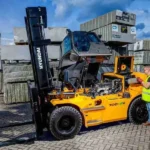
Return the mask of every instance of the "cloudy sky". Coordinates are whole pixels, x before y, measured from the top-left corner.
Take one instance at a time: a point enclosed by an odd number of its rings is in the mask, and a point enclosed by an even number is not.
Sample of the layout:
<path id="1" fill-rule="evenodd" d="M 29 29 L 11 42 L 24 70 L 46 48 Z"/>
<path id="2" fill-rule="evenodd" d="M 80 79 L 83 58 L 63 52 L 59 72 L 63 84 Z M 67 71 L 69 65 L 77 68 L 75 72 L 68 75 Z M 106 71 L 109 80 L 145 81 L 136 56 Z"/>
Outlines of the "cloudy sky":
<path id="1" fill-rule="evenodd" d="M 149 38 L 150 36 L 150 0 L 0 0 L 0 31 L 2 35 L 2 44 L 12 44 L 13 42 L 13 27 L 24 27 L 25 25 L 24 20 L 25 12 L 25 8 L 31 6 L 46 6 L 47 10 L 48 20 L 48 26 L 56 27 L 67 27 L 73 30 L 79 30 L 79 28 L 80 24 L 93 18 L 106 13 L 113 10 L 117 9 L 122 10 L 129 12 L 135 13 L 137 16 L 136 26 L 137 28 L 137 38 L 140 39 Z"/>

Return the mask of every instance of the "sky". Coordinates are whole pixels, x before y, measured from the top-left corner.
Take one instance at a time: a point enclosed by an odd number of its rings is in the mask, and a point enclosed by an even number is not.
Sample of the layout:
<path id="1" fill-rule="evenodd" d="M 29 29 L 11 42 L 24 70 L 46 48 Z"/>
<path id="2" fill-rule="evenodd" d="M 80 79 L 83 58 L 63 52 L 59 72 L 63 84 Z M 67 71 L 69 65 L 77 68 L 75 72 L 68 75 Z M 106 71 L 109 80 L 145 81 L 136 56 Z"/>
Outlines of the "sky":
<path id="1" fill-rule="evenodd" d="M 0 31 L 2 38 L 2 44 L 13 44 L 13 28 L 16 27 L 25 27 L 24 16 L 26 15 L 25 12 L 25 8 L 28 7 L 41 6 L 45 6 L 47 9 L 48 26 L 51 27 L 66 27 L 71 29 L 72 30 L 80 30 L 80 24 L 98 16 L 117 9 L 122 11 L 131 12 L 136 14 L 136 18 L 137 38 L 139 39 L 143 39 L 150 38 L 150 0 L 0 0 Z"/>

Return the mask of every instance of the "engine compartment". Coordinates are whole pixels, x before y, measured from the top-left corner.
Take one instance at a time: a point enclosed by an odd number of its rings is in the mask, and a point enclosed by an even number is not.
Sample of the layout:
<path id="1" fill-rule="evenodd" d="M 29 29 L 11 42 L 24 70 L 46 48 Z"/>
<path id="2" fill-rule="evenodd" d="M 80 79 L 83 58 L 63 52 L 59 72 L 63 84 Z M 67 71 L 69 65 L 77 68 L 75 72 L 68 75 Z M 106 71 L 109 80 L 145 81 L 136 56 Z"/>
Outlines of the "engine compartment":
<path id="1" fill-rule="evenodd" d="M 99 82 L 94 84 L 94 86 L 90 88 L 88 95 L 93 95 L 94 93 L 94 96 L 106 95 L 110 94 L 114 94 L 120 92 L 122 89 L 122 79 L 119 78 L 105 77 L 101 83 Z"/>

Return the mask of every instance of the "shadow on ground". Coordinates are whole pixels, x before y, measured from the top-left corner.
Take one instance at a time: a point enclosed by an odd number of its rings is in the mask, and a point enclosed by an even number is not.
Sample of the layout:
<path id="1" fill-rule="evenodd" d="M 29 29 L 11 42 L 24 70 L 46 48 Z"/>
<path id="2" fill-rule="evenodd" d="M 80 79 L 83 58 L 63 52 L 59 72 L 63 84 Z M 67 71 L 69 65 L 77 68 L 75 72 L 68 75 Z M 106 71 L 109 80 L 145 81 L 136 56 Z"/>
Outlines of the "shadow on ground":
<path id="1" fill-rule="evenodd" d="M 31 124 L 32 118 L 30 103 L 20 103 L 22 104 L 1 105 L 0 103 L 0 147 L 17 143 L 24 144 L 30 144 L 34 143 L 35 139 L 35 128 L 34 124 Z M 118 126 L 124 124 L 129 123 L 127 119 L 126 121 L 122 121 L 104 124 L 97 126 L 87 128 L 83 127 L 82 128 L 79 134 L 79 136 L 81 136 L 91 131 L 94 131 L 108 128 L 114 126 Z M 43 136 L 38 139 L 40 141 L 56 141 L 50 133 L 46 131 L 45 130 Z M 11 126 L 13 127 L 8 127 L 2 128 L 5 126 Z M 18 123 L 19 124 L 21 125 L 19 127 Z M 27 123 L 31 123 L 30 124 L 26 124 Z M 18 126 L 14 126 L 14 125 L 18 125 Z M 26 123 L 25 124 L 21 124 L 24 123 Z"/>
<path id="2" fill-rule="evenodd" d="M 4 139 L 2 142 L 0 139 L 0 147 L 16 144 L 28 144 L 26 145 L 32 144 L 36 141 L 56 141 L 53 137 L 50 132 L 46 131 L 45 130 L 43 136 L 42 136 L 38 139 L 35 138 L 35 129 L 33 124 L 32 123 L 32 127 L 28 125 L 22 126 L 20 126 L 20 129 L 16 129 L 18 128 L 16 127 L 12 129 L 14 131 L 9 134 L 4 134 L 8 132 L 3 132 L 5 131 L 4 130 L 0 130 L 0 137 Z M 129 123 L 127 119 L 126 121 L 122 121 L 110 123 L 105 124 L 93 127 L 89 127 L 89 128 L 82 127 L 81 132 L 80 131 L 79 136 L 83 136 L 82 135 L 87 133 L 91 131 L 94 131 L 108 128 L 114 126 L 118 126 L 120 125 Z M 20 132 L 19 130 L 21 130 L 21 132 L 19 135 L 13 135 L 15 132 L 16 131 Z M 7 129 L 7 131 L 8 131 L 12 128 L 8 128 L 10 129 Z M 23 132 L 24 130 L 24 134 Z"/>
<path id="3" fill-rule="evenodd" d="M 23 104 L 19 104 L 15 105 L 17 104 L 6 105 L 0 104 L 0 128 L 13 125 L 21 123 L 26 122 L 32 121 L 32 115 L 30 105 L 29 103 L 21 103 Z"/>

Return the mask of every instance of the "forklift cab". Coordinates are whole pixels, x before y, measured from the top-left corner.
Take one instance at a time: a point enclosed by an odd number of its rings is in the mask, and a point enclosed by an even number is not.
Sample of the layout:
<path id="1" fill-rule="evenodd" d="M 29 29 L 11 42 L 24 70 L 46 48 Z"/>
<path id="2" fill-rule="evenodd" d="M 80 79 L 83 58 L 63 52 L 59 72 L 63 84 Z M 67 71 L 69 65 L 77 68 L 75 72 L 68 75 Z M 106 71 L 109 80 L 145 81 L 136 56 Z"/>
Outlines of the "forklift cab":
<path id="1" fill-rule="evenodd" d="M 68 33 L 61 44 L 62 56 L 63 56 L 69 52 L 69 51 L 73 50 L 80 56 L 101 56 L 105 54 L 105 56 L 110 56 L 110 50 L 107 48 L 106 47 L 103 42 L 101 42 L 98 36 L 93 32 L 79 31 L 75 31 L 73 32 L 68 29 L 67 28 Z"/>
<path id="2" fill-rule="evenodd" d="M 97 75 L 99 67 L 99 66 L 104 60 L 108 60 L 111 55 L 111 53 L 109 49 L 105 46 L 103 42 L 101 42 L 99 38 L 94 32 L 77 31 L 71 32 L 70 30 L 66 30 L 68 31 L 68 35 L 66 36 L 61 44 L 61 48 L 63 56 L 62 57 L 59 63 L 59 74 L 61 77 L 65 75 L 66 76 L 72 80 L 72 85 L 76 84 L 75 83 L 76 78 L 79 78 L 79 84 L 83 83 L 81 84 L 84 86 L 83 80 L 86 80 L 86 84 L 88 87 L 88 82 L 90 86 L 91 84 L 91 80 L 92 82 L 96 80 L 97 80 Z M 64 81 L 64 77 L 59 80 Z M 77 73 L 72 73 L 75 71 Z M 68 75 L 65 74 L 68 73 Z M 73 72 L 71 73 L 68 72 Z"/>

